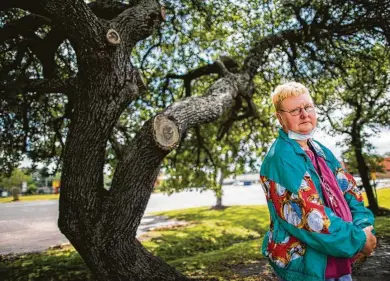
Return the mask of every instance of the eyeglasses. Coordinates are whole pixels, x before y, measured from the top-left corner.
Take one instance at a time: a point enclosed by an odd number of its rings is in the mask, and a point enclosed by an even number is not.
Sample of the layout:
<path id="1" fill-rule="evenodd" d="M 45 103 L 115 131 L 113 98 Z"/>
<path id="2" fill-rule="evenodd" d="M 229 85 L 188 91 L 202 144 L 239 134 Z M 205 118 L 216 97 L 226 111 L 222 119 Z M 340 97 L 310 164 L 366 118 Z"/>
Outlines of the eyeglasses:
<path id="1" fill-rule="evenodd" d="M 296 116 L 301 114 L 303 109 L 308 113 L 313 112 L 315 109 L 314 105 L 307 105 L 303 107 L 300 107 L 293 109 L 289 111 L 284 110 L 280 109 L 279 111 L 290 113 L 292 116 Z"/>

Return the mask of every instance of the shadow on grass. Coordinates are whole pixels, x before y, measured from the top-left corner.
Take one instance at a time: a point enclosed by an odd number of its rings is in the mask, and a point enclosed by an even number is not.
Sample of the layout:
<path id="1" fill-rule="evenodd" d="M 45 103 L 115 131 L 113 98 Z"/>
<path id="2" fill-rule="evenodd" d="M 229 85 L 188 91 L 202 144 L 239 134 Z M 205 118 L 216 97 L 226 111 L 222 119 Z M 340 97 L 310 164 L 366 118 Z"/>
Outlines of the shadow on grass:
<path id="1" fill-rule="evenodd" d="M 0 256 L 0 280 L 8 280 L 12 281 L 27 280 L 47 281 L 54 280 L 72 280 L 76 281 L 80 280 L 92 280 L 90 271 L 86 266 L 79 254 L 70 246 L 67 247 L 59 250 L 49 250 L 42 253 L 30 253 L 22 255 L 12 255 Z"/>

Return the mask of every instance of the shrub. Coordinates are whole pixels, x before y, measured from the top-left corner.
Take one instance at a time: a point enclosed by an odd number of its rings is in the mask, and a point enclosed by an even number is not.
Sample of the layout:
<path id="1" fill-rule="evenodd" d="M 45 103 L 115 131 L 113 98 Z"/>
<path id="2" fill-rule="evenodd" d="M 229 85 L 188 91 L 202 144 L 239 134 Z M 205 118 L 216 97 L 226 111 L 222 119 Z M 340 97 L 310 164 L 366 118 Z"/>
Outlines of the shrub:
<path id="1" fill-rule="evenodd" d="M 26 192 L 24 193 L 27 195 L 32 195 L 36 193 L 37 192 L 37 188 L 35 184 L 31 184 L 31 186 L 30 184 Z"/>

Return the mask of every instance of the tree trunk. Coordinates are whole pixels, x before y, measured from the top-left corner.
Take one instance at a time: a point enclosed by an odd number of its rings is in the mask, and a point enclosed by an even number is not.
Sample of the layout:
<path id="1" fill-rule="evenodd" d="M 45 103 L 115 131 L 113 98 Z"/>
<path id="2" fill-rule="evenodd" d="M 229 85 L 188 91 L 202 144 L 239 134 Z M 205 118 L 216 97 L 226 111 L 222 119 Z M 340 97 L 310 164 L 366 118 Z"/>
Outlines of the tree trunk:
<path id="1" fill-rule="evenodd" d="M 222 171 L 223 170 L 219 169 L 217 174 L 219 178 L 217 179 L 217 183 L 216 190 L 214 190 L 216 198 L 216 204 L 213 208 L 213 209 L 220 210 L 225 208 L 222 203 L 223 191 L 223 187 L 222 185 L 224 176 Z"/>
<path id="2" fill-rule="evenodd" d="M 135 281 L 188 281 L 189 279 L 168 265 L 161 259 L 154 256 L 145 249 L 136 238 L 124 236 L 120 240 L 116 237 L 104 237 L 104 234 L 99 233 L 93 237 L 80 237 L 76 243 L 73 239 L 72 243 L 83 258 L 93 275 L 94 279 L 101 281 L 111 281 L 115 280 L 126 281 L 130 280 Z"/>
<path id="3" fill-rule="evenodd" d="M 369 170 L 362 153 L 362 143 L 359 135 L 355 136 L 353 136 L 353 143 L 355 155 L 357 162 L 358 170 L 361 177 L 362 182 L 364 189 L 365 189 L 369 204 L 369 207 L 374 214 L 378 214 L 379 207 L 373 191 L 373 188 L 370 183 L 369 176 Z"/>
<path id="4" fill-rule="evenodd" d="M 59 226 L 61 230 L 80 254 L 92 272 L 95 279 L 104 281 L 113 280 L 168 280 L 189 280 L 160 259 L 150 254 L 135 238 L 137 229 L 152 191 L 153 183 L 158 173 L 158 166 L 165 154 L 161 152 L 146 154 L 144 149 L 154 150 L 149 141 L 151 138 L 145 133 L 133 140 L 134 149 L 129 149 L 127 158 L 118 164 L 118 171 L 127 174 L 123 181 L 118 181 L 118 176 L 114 175 L 113 184 L 110 190 L 106 191 L 103 187 L 103 162 L 107 138 L 121 111 L 121 106 L 113 106 L 108 108 L 104 101 L 96 97 L 96 93 L 115 91 L 98 85 L 92 92 L 86 91 L 85 96 L 94 94 L 95 100 L 89 103 L 80 102 L 80 107 L 87 105 L 94 109 L 92 114 L 79 114 L 84 110 L 76 111 L 70 127 L 64 159 L 64 165 L 62 177 L 62 191 L 60 197 L 60 209 Z M 145 132 L 150 132 L 150 121 L 146 126 Z M 140 179 L 142 168 L 146 175 Z M 127 166 L 127 171 L 122 170 L 122 166 Z M 145 169 L 150 164 L 149 170 Z"/>
<path id="5" fill-rule="evenodd" d="M 103 173 L 108 139 L 121 114 L 142 92 L 142 84 L 139 78 L 139 73 L 129 62 L 131 48 L 125 45 L 116 48 L 101 41 L 100 52 L 95 52 L 93 48 L 77 49 L 79 72 L 74 94 L 72 115 L 64 153 L 58 224 L 61 231 L 69 240 L 87 264 L 96 280 L 127 280 L 176 281 L 188 279 L 159 258 L 155 257 L 144 248 L 136 238 L 136 233 L 151 193 L 162 160 L 169 151 L 159 146 L 154 139 L 160 134 L 157 127 L 161 118 L 154 118 L 147 122 L 128 148 L 124 152 L 123 159 L 119 161 L 113 179 L 112 185 L 109 191 L 104 189 Z M 171 136 L 170 130 L 163 129 L 167 136 Z M 94 33 L 106 33 L 99 31 L 99 26 Z M 125 32 L 120 30 L 123 39 Z"/>
<path id="6" fill-rule="evenodd" d="M 216 195 L 216 203 L 215 208 L 221 208 L 223 207 L 222 202 L 222 193 L 220 196 L 217 192 Z"/>

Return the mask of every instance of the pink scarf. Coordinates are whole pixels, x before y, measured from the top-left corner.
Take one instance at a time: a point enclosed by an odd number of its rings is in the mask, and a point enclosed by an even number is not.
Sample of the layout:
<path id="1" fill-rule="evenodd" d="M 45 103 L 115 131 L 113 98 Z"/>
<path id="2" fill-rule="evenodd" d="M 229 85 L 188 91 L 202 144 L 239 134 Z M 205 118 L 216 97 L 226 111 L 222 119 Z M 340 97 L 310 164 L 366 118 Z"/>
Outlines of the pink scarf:
<path id="1" fill-rule="evenodd" d="M 327 165 L 325 161 L 322 157 L 317 156 L 310 150 L 305 150 L 306 154 L 308 155 L 317 171 L 319 175 L 322 175 L 322 181 L 321 186 L 324 200 L 326 206 L 330 208 L 336 215 L 342 219 L 347 222 L 352 222 L 352 215 L 348 205 L 338 184 L 335 176 Z M 328 256 L 326 269 L 325 276 L 326 279 L 333 278 L 338 278 L 345 275 L 352 273 L 351 267 L 352 259 L 348 258 L 339 258 L 331 256 Z M 319 167 L 317 165 L 316 157 L 318 161 Z"/>

